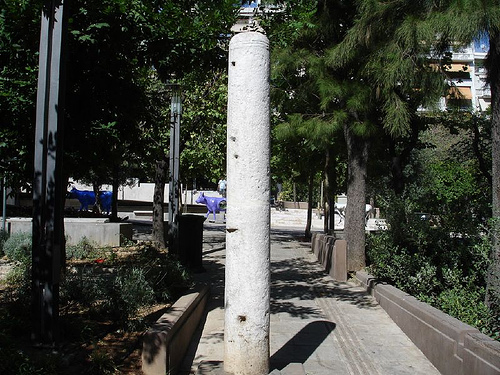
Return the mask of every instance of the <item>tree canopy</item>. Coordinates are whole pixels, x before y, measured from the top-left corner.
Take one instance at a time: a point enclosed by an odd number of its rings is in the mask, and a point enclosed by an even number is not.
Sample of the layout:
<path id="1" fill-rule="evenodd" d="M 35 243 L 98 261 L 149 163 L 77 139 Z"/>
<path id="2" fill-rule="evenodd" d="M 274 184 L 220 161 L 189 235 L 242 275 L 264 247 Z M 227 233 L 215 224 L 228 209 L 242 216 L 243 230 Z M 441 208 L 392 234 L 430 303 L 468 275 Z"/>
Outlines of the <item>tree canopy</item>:
<path id="1" fill-rule="evenodd" d="M 154 133 L 158 142 L 168 133 L 168 119 L 164 108 L 169 106 L 169 92 L 162 86 L 169 81 L 180 80 L 185 74 L 196 75 L 202 80 L 213 70 L 225 65 L 225 47 L 230 26 L 234 23 L 237 9 L 232 1 L 222 0 L 214 2 L 185 1 L 179 3 L 164 1 L 120 0 L 87 1 L 72 4 L 66 11 L 70 13 L 67 48 L 67 86 L 65 144 L 66 151 L 65 170 L 67 176 L 109 183 L 115 171 L 121 171 L 122 177 L 144 171 L 144 158 L 150 155 L 154 157 L 155 152 L 144 152 Z M 1 73 L 0 86 L 0 107 L 3 141 L 0 148 L 0 157 L 12 177 L 11 187 L 16 181 L 31 182 L 32 144 L 34 123 L 34 101 L 36 88 L 37 56 L 41 8 L 28 1 L 15 2 L 3 0 L 0 15 Z M 165 129 L 163 137 L 159 137 L 161 127 Z M 166 143 L 157 147 L 166 150 Z M 6 165 L 10 159 L 17 162 Z"/>

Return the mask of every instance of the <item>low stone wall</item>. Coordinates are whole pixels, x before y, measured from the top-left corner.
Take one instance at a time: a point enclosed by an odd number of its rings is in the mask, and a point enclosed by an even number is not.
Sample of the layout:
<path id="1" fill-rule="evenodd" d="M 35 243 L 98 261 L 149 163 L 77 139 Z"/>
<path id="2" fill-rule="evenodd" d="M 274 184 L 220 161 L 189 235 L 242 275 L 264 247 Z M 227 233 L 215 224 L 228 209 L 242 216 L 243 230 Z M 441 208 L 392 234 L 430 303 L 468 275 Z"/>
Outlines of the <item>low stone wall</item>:
<path id="1" fill-rule="evenodd" d="M 308 207 L 308 203 L 306 202 L 299 202 L 287 201 L 283 201 L 283 208 L 288 209 L 303 209 L 307 210 Z"/>
<path id="2" fill-rule="evenodd" d="M 124 222 L 116 223 L 109 222 L 109 219 L 64 218 L 64 228 L 67 244 L 77 244 L 83 236 L 100 246 L 110 246 L 114 247 L 124 245 L 126 241 L 132 241 L 133 228 L 132 224 Z M 9 233 L 24 232 L 32 233 L 32 218 L 11 218 L 7 220 L 7 230 Z"/>
<path id="3" fill-rule="evenodd" d="M 319 233 L 313 233 L 311 243 L 313 252 L 316 256 L 320 264 L 322 264 L 326 272 L 334 279 L 338 281 L 347 281 L 347 245 L 345 240 L 336 238 L 335 236 L 327 235 Z"/>
<path id="4" fill-rule="evenodd" d="M 375 278 L 364 272 L 356 272 L 356 278 L 378 302 L 395 322 L 443 375 L 500 375 L 500 342 L 496 341 L 481 333 L 476 329 L 426 304 L 390 285 L 378 283 Z"/>
<path id="5" fill-rule="evenodd" d="M 181 363 L 189 346 L 193 335 L 203 315 L 204 311 L 209 295 L 209 286 L 204 286 L 200 291 L 196 291 L 183 296 L 146 332 L 143 339 L 142 362 L 142 370 L 145 375 L 159 375 L 170 374 L 175 375 L 179 369 Z"/>

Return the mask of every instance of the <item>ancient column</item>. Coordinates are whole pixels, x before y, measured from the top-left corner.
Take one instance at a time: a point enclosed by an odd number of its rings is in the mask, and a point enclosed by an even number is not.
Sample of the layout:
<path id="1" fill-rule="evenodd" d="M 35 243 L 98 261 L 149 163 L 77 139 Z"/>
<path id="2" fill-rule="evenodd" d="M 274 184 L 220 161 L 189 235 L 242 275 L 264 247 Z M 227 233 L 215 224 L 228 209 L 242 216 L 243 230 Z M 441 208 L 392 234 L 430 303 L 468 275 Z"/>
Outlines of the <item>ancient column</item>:
<path id="1" fill-rule="evenodd" d="M 233 374 L 252 375 L 268 374 L 269 366 L 270 275 L 270 209 L 269 205 L 270 193 L 269 160 L 270 156 L 269 93 L 269 41 L 263 34 L 256 32 L 247 32 L 234 35 L 230 43 L 229 54 L 227 148 L 227 199 L 225 297 L 225 347 L 224 370 Z"/>

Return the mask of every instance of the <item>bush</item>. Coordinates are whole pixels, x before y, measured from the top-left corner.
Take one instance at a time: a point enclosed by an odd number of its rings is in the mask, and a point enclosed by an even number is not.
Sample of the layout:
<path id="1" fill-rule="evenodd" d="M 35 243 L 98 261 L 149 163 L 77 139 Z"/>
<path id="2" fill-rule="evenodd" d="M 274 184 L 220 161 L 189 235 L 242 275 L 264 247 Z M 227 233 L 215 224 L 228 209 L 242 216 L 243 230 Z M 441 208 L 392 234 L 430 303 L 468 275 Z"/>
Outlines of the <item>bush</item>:
<path id="1" fill-rule="evenodd" d="M 157 302 L 165 302 L 177 297 L 183 291 L 190 286 L 192 282 L 190 274 L 180 262 L 169 257 L 165 253 L 161 253 L 153 247 L 149 247 L 142 251 L 138 262 L 144 270 L 147 281 L 153 288 Z"/>
<path id="2" fill-rule="evenodd" d="M 479 289 L 470 284 L 464 286 L 460 284 L 449 290 L 445 290 L 440 294 L 436 305 L 444 312 L 456 318 L 465 323 L 477 328 L 485 333 L 488 333 L 491 320 L 490 312 L 484 302 L 484 289 Z"/>
<path id="3" fill-rule="evenodd" d="M 170 258 L 167 254 L 149 246 L 144 248 L 131 260 L 121 263 L 115 263 L 110 268 L 111 262 L 106 262 L 109 267 L 102 267 L 94 263 L 78 264 L 67 269 L 60 284 L 60 296 L 61 306 L 69 306 L 74 305 L 87 310 L 90 315 L 95 314 L 105 319 L 110 318 L 123 328 L 132 329 L 136 328 L 143 322 L 138 314 L 142 308 L 152 304 L 169 302 L 191 286 L 191 277 L 184 267 L 177 261 Z M 26 256 L 27 248 L 24 241 L 26 236 L 17 235 L 11 239 L 12 249 L 8 251 L 20 259 L 8 275 L 6 281 L 11 286 L 6 293 L 19 304 L 29 304 L 31 296 L 31 258 Z M 90 246 L 85 240 L 73 249 L 76 249 L 72 256 L 84 257 L 85 253 L 92 257 L 110 249 L 97 249 Z"/>
<path id="4" fill-rule="evenodd" d="M 7 231 L 1 230 L 0 231 L 0 255 L 1 257 L 4 253 L 4 245 L 5 241 L 9 238 L 9 235 Z"/>
<path id="5" fill-rule="evenodd" d="M 134 328 L 135 325 L 140 324 L 140 319 L 135 319 L 140 308 L 150 305 L 154 303 L 154 293 L 153 289 L 146 279 L 145 274 L 143 269 L 134 267 L 130 269 L 124 269 L 116 278 L 113 284 L 110 297 L 106 302 L 107 307 L 113 314 L 119 324 L 128 328 Z"/>
<path id="6" fill-rule="evenodd" d="M 107 353 L 101 348 L 95 348 L 91 353 L 88 358 L 89 366 L 90 373 L 105 375 L 112 375 L 118 373 L 118 369 L 111 356 Z"/>
<path id="7" fill-rule="evenodd" d="M 96 246 L 86 237 L 82 237 L 79 242 L 75 245 L 66 245 L 66 259 L 85 259 L 92 258 L 96 251 Z"/>
<path id="8" fill-rule="evenodd" d="M 66 274 L 61 284 L 60 291 L 60 296 L 62 304 L 68 304 L 72 302 L 78 302 L 80 305 L 88 307 L 92 310 L 99 308 L 99 303 L 107 298 L 107 291 L 109 282 L 109 278 L 104 278 L 103 275 L 98 273 L 95 267 L 86 265 L 82 267 L 75 267 L 67 270 Z"/>
<path id="9" fill-rule="evenodd" d="M 373 234 L 367 237 L 367 258 L 369 265 L 368 270 L 377 278 L 388 283 L 460 320 L 477 328 L 483 332 L 491 335 L 497 325 L 494 311 L 485 305 L 486 272 L 488 268 L 491 243 L 485 234 L 455 232 L 448 226 L 441 225 L 441 221 L 422 220 L 412 213 L 412 203 L 395 201 L 387 215 L 390 230 Z"/>
<path id="10" fill-rule="evenodd" d="M 32 240 L 31 233 L 25 232 L 18 232 L 12 234 L 5 242 L 3 246 L 4 253 L 10 260 L 23 262 L 25 260 L 31 258 L 32 244 Z"/>

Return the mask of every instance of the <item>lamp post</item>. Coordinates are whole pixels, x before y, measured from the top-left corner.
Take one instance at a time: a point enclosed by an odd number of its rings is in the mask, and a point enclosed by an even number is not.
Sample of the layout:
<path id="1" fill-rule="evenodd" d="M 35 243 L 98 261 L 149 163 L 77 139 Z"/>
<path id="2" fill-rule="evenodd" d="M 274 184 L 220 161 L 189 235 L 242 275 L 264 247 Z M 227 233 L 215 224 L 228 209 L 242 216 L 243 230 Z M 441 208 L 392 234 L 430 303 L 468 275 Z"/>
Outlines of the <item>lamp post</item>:
<path id="1" fill-rule="evenodd" d="M 180 126 L 182 109 L 181 96 L 181 89 L 179 84 L 169 84 L 170 88 L 172 89 L 171 108 L 170 135 L 169 166 L 169 194 L 168 217 L 169 224 L 168 229 L 169 249 L 173 254 L 178 254 L 179 244 L 179 222 L 178 218 L 179 212 L 179 146 Z"/>

